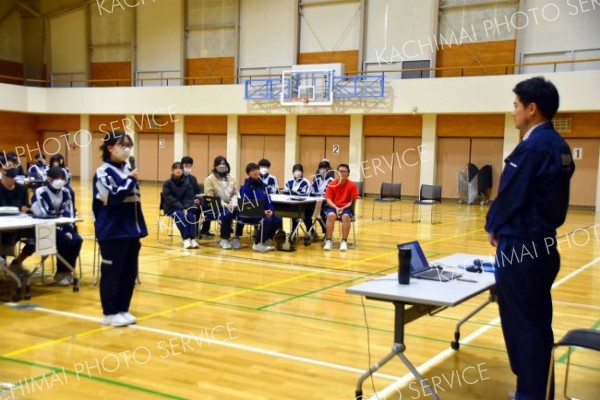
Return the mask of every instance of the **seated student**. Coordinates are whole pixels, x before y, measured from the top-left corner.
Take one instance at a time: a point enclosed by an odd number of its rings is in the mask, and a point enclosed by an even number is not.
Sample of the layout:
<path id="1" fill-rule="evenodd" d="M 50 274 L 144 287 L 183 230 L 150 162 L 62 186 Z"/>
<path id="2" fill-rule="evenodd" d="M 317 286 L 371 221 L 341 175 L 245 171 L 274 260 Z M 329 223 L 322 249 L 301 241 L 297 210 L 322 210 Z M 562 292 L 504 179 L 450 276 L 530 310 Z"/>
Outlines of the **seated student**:
<path id="1" fill-rule="evenodd" d="M 46 175 L 48 168 L 44 154 L 39 154 L 35 156 L 34 164 L 29 167 L 28 174 L 29 178 L 34 179 L 40 181 L 46 181 Z"/>
<path id="2" fill-rule="evenodd" d="M 17 183 L 16 180 L 18 170 L 17 165 L 12 159 L 7 159 L 0 155 L 0 206 L 5 207 L 16 207 L 23 213 L 29 212 L 29 207 L 27 191 L 24 185 Z M 30 272 L 23 267 L 22 263 L 35 252 L 35 241 L 33 238 L 33 234 L 29 229 L 28 231 L 5 233 L 0 233 L 0 244 L 5 247 L 8 246 L 13 246 L 22 238 L 27 238 L 27 242 L 18 256 L 14 258 L 9 267 L 10 270 L 20 277 L 26 277 Z M 3 253 L 2 257 L 7 256 Z"/>
<path id="3" fill-rule="evenodd" d="M 22 165 L 20 164 L 18 155 L 13 151 L 6 153 L 6 159 L 13 162 L 15 166 L 16 164 L 17 166 L 17 179 L 21 178 L 22 179 L 26 177 L 26 173 L 24 170 Z"/>
<path id="4" fill-rule="evenodd" d="M 50 167 L 47 173 L 47 181 L 45 185 L 36 189 L 32 201 L 32 212 L 34 216 L 41 217 L 54 216 L 61 217 L 74 218 L 75 214 L 70 191 L 66 188 L 67 178 L 63 169 L 59 167 Z M 79 256 L 83 241 L 82 237 L 76 231 L 74 224 L 68 224 L 57 227 L 56 244 L 58 253 L 63 257 L 72 268 L 75 268 L 76 261 Z M 57 284 L 62 286 L 72 284 L 72 271 L 59 259 L 57 259 L 57 270 L 54 279 Z"/>
<path id="5" fill-rule="evenodd" d="M 293 167 L 293 178 L 287 181 L 283 190 L 284 193 L 296 196 L 308 196 L 310 192 L 311 186 L 309 180 L 303 177 L 303 168 L 302 164 L 295 164 Z M 314 211 L 314 203 L 309 209 L 305 210 L 304 221 L 307 230 L 312 232 L 313 239 L 318 240 L 318 234 L 313 230 L 311 230 L 312 226 L 312 218 Z M 297 220 L 292 220 L 292 230 L 295 231 L 297 224 Z"/>
<path id="6" fill-rule="evenodd" d="M 173 218 L 181 234 L 183 241 L 183 248 L 187 249 L 192 248 L 200 248 L 195 239 L 196 234 L 196 207 L 194 207 L 194 193 L 191 183 L 185 179 L 181 162 L 175 162 L 172 166 L 172 177 L 164 182 L 162 192 L 163 208 L 166 214 Z"/>
<path id="7" fill-rule="evenodd" d="M 237 183 L 234 177 L 230 175 L 231 168 L 225 157 L 221 156 L 217 156 L 214 161 L 214 168 L 210 175 L 204 180 L 204 194 L 208 197 L 218 197 L 221 203 L 219 209 L 210 211 L 214 217 L 219 219 L 221 223 L 220 235 L 221 239 L 219 245 L 224 249 L 237 249 L 241 248 L 240 237 L 243 231 L 243 224 L 236 225 L 235 234 L 233 241 L 229 240 L 232 230 L 232 226 L 236 211 L 238 195 Z"/>
<path id="8" fill-rule="evenodd" d="M 325 192 L 330 182 L 334 180 L 335 172 L 331 168 L 330 162 L 326 159 L 324 159 L 318 163 L 318 168 L 314 176 L 310 192 L 310 196 L 325 197 Z M 307 206 L 307 214 L 313 215 L 314 211 L 315 205 Z M 325 234 L 326 228 L 322 221 L 318 220 L 321 226 L 322 233 Z M 318 241 L 318 235 L 315 239 L 315 230 L 313 230 L 313 238 Z M 322 217 L 326 218 L 326 215 L 323 213 L 324 205 L 321 213 Z"/>
<path id="9" fill-rule="evenodd" d="M 63 155 L 59 153 L 50 156 L 49 168 L 56 167 L 60 168 L 64 171 L 66 182 L 65 187 L 69 190 L 71 197 L 73 205 L 74 210 L 76 210 L 75 203 L 75 193 L 71 186 L 72 179 L 72 175 L 70 169 L 65 165 L 65 161 Z"/>
<path id="10" fill-rule="evenodd" d="M 192 170 L 194 161 L 192 157 L 188 156 L 183 156 L 181 162 L 183 167 L 184 175 L 184 179 L 189 181 L 192 186 L 195 197 L 194 199 L 194 204 L 198 209 L 196 213 L 196 217 L 197 221 L 201 212 L 200 207 L 200 200 L 196 196 L 203 194 L 196 177 L 192 174 Z M 210 226 L 211 220 L 208 219 L 203 222 L 200 232 L 200 235 L 204 237 L 215 237 L 214 233 L 210 232 Z"/>
<path id="11" fill-rule="evenodd" d="M 269 195 L 278 193 L 278 185 L 277 178 L 269 173 L 269 170 L 271 166 L 271 162 L 266 159 L 261 159 L 258 163 L 260 174 L 260 178 L 265 185 Z"/>
<path id="12" fill-rule="evenodd" d="M 332 235 L 336 220 L 341 218 L 342 224 L 342 240 L 340 244 L 340 251 L 347 251 L 347 240 L 351 225 L 351 216 L 352 218 L 351 205 L 353 200 L 359 198 L 358 189 L 355 183 L 349 180 L 350 167 L 346 164 L 340 164 L 338 167 L 339 178 L 329 185 L 326 190 L 325 197 L 327 202 L 327 206 L 324 213 L 327 215 L 326 226 L 326 234 L 324 250 L 329 251 L 332 247 Z"/>
<path id="13" fill-rule="evenodd" d="M 267 193 L 267 188 L 260 176 L 259 166 L 254 163 L 249 163 L 245 169 L 248 176 L 240 190 L 240 197 L 243 202 L 250 202 L 255 205 L 258 201 L 264 201 L 265 207 L 263 222 L 263 232 L 259 230 L 256 234 L 253 250 L 263 252 L 273 250 L 275 248 L 264 243 L 268 240 L 272 240 L 278 230 L 282 228 L 282 220 L 280 216 L 275 215 L 274 208 Z"/>

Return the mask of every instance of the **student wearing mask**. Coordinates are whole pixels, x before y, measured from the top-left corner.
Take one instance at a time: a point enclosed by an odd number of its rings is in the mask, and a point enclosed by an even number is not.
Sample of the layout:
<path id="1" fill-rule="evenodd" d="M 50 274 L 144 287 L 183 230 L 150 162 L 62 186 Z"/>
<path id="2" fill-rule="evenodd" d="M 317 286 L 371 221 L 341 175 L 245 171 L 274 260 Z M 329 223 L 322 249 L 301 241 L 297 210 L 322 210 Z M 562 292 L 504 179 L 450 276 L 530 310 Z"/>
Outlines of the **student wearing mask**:
<path id="1" fill-rule="evenodd" d="M 135 323 L 136 319 L 129 311 L 138 270 L 138 260 L 142 238 L 148 235 L 140 201 L 139 177 L 137 169 L 132 171 L 127 164 L 133 145 L 131 137 L 125 133 L 111 132 L 106 135 L 100 148 L 104 164 L 97 169 L 93 182 L 93 207 L 95 230 L 102 258 L 100 286 L 100 295 L 104 316 L 101 322 L 106 325 L 123 326 Z"/>
<path id="2" fill-rule="evenodd" d="M 13 162 L 15 166 L 16 164 L 17 166 L 17 179 L 22 178 L 24 178 L 26 175 L 25 171 L 23 170 L 23 166 L 20 164 L 18 155 L 13 151 L 6 153 L 6 159 Z"/>
<path id="3" fill-rule="evenodd" d="M 197 209 L 194 205 L 194 194 L 192 186 L 189 180 L 185 179 L 181 162 L 175 162 L 172 166 L 172 177 L 164 182 L 162 191 L 163 207 L 167 215 L 171 216 L 174 220 L 182 236 L 184 249 L 195 248 L 200 248 L 195 239 L 196 233 L 196 215 Z"/>
<path id="4" fill-rule="evenodd" d="M 282 218 L 276 215 L 274 209 L 267 192 L 267 188 L 260 176 L 259 166 L 254 163 L 249 163 L 245 169 L 248 176 L 240 190 L 240 196 L 244 202 L 249 202 L 256 203 L 260 201 L 264 202 L 265 207 L 262 230 L 256 231 L 255 242 L 252 248 L 256 251 L 263 252 L 274 250 L 274 247 L 267 245 L 265 242 L 274 238 L 277 231 L 282 228 Z"/>
<path id="5" fill-rule="evenodd" d="M 318 165 L 318 168 L 316 172 L 311 186 L 310 195 L 312 196 L 325 197 L 325 192 L 330 182 L 334 181 L 335 172 L 331 168 L 330 162 L 324 158 Z M 326 231 L 326 226 L 321 220 L 327 218 L 322 209 L 321 216 L 323 218 L 318 220 L 321 226 L 322 233 L 325 235 Z M 307 208 L 307 215 L 309 211 L 311 216 L 314 212 L 314 206 Z M 318 235 L 315 239 L 316 232 L 313 229 L 313 239 L 318 240 Z"/>
<path id="6" fill-rule="evenodd" d="M 75 205 L 75 195 L 74 191 L 71 186 L 72 179 L 72 175 L 70 169 L 66 166 L 64 158 L 62 154 L 58 153 L 50 156 L 50 168 L 55 167 L 59 167 L 64 171 L 66 182 L 65 188 L 70 192 L 74 210 L 76 210 Z"/>
<path id="7" fill-rule="evenodd" d="M 197 196 L 203 193 L 199 185 L 196 177 L 192 175 L 192 171 L 194 160 L 188 156 L 184 156 L 181 161 L 183 167 L 184 179 L 189 181 L 192 186 L 195 197 L 194 198 L 194 204 L 197 208 L 196 213 L 196 220 L 198 220 L 201 212 L 200 207 L 201 206 L 200 201 Z M 207 218 L 203 223 L 200 230 L 200 237 L 215 237 L 214 233 L 210 232 L 210 226 L 211 220 Z"/>
<path id="8" fill-rule="evenodd" d="M 48 168 L 44 154 L 38 154 L 35 158 L 34 164 L 30 166 L 28 172 L 28 176 L 33 179 L 40 181 L 46 181 L 46 175 Z"/>
<path id="9" fill-rule="evenodd" d="M 63 169 L 59 167 L 50 167 L 47 173 L 47 181 L 45 185 L 36 189 L 32 201 L 32 212 L 35 217 L 46 217 L 50 216 L 74 218 L 75 214 L 72 200 L 70 192 L 67 188 L 67 178 Z M 62 256 L 73 269 L 76 265 L 76 261 L 79 256 L 83 241 L 81 237 L 77 232 L 73 223 L 65 225 L 57 226 L 56 243 L 58 254 Z M 68 285 L 73 282 L 72 271 L 58 257 L 57 262 L 57 271 L 54 279 L 57 284 L 63 286 Z"/>
<path id="10" fill-rule="evenodd" d="M 310 192 L 311 186 L 310 182 L 303 175 L 303 168 L 302 164 L 295 164 L 293 167 L 293 178 L 287 181 L 283 191 L 284 193 L 296 196 L 308 196 Z M 318 234 L 313 230 L 311 230 L 312 226 L 312 218 L 314 211 L 314 203 L 311 207 L 307 207 L 304 217 L 304 221 L 307 231 L 311 231 L 314 240 L 318 240 Z M 292 220 L 292 231 L 296 229 L 297 224 L 296 220 Z"/>
<path id="11" fill-rule="evenodd" d="M 234 177 L 230 175 L 230 166 L 226 158 L 222 156 L 217 156 L 214 161 L 214 168 L 211 174 L 204 181 L 205 196 L 212 197 L 217 197 L 221 200 L 219 209 L 210 211 L 215 217 L 221 221 L 220 241 L 219 244 L 223 249 L 237 249 L 241 248 L 240 238 L 243 231 L 243 224 L 236 224 L 235 235 L 231 242 L 229 238 L 232 232 L 232 227 L 237 205 L 238 193 L 238 189 L 236 181 Z"/>
<path id="12" fill-rule="evenodd" d="M 5 159 L 4 156 L 0 156 L 0 206 L 5 207 L 16 207 L 23 213 L 29 212 L 29 205 L 27 195 L 27 190 L 24 185 L 16 182 L 18 167 L 16 163 L 10 159 Z M 4 233 L 0 233 L 0 243 L 4 246 L 9 247 L 13 246 L 22 238 L 26 238 L 27 241 L 20 254 L 14 258 L 9 267 L 12 272 L 23 279 L 29 275 L 29 271 L 23 267 L 22 263 L 35 252 L 35 243 L 32 232 L 28 231 Z M 1 257 L 6 258 L 5 253 Z"/>
<path id="13" fill-rule="evenodd" d="M 258 163 L 259 170 L 260 174 L 260 178 L 265 185 L 267 190 L 267 194 L 278 194 L 278 184 L 276 176 L 271 175 L 269 171 L 271 166 L 271 162 L 266 159 L 261 159 Z"/>

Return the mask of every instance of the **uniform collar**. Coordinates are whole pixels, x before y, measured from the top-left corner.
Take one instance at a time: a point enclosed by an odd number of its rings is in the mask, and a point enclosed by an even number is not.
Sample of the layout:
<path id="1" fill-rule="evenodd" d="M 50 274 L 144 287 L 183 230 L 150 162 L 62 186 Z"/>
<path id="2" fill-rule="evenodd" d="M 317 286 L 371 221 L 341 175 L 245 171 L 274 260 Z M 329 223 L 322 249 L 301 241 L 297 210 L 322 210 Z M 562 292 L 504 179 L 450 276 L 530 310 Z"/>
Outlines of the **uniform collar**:
<path id="1" fill-rule="evenodd" d="M 538 127 L 546 123 L 548 121 L 544 121 L 544 122 L 539 123 L 534 126 L 528 130 L 523 139 L 523 141 L 527 140 L 530 136 L 533 131 Z"/>

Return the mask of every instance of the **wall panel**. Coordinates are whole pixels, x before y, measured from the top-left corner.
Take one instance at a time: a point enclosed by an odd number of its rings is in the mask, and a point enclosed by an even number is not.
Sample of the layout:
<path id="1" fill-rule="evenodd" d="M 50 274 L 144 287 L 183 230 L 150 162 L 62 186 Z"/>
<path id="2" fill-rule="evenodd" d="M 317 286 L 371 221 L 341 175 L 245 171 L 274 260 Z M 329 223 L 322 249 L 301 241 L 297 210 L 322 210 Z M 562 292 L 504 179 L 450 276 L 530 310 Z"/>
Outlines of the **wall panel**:
<path id="1" fill-rule="evenodd" d="M 23 153 L 27 152 L 26 147 L 35 148 L 38 142 L 41 144 L 43 141 L 43 136 L 36 126 L 36 119 L 35 115 L 21 113 L 5 112 L 0 111 L 0 149 L 7 152 L 14 151 Z M 20 158 L 20 162 L 25 164 L 29 155 L 25 154 L 25 156 Z M 21 145 L 25 150 L 15 149 Z M 35 152 L 30 155 L 33 157 Z"/>
<path id="2" fill-rule="evenodd" d="M 600 145 L 600 139 L 566 139 L 572 150 L 575 148 L 582 148 L 582 158 L 579 160 L 574 160 L 575 164 L 575 172 L 571 180 L 570 195 L 570 205 L 587 206 L 595 206 L 596 198 L 599 153 Z"/>
<path id="3" fill-rule="evenodd" d="M 402 183 L 402 196 L 411 196 L 418 197 L 420 186 L 420 175 L 421 163 L 428 161 L 426 152 L 422 161 L 419 151 L 419 146 L 421 146 L 421 138 L 416 138 L 396 137 L 394 140 L 394 156 L 396 157 L 393 170 L 393 183 Z"/>
<path id="4" fill-rule="evenodd" d="M 438 137 L 495 137 L 502 138 L 504 135 L 504 127 L 505 119 L 504 115 L 498 114 L 478 114 L 472 115 L 450 114 L 441 114 L 437 116 L 437 133 Z"/>
<path id="5" fill-rule="evenodd" d="M 336 169 L 339 164 L 342 163 L 349 164 L 349 137 L 336 136 L 338 137 L 326 137 L 325 146 L 325 157 L 330 161 L 332 169 Z"/>
<path id="6" fill-rule="evenodd" d="M 311 180 L 310 176 L 314 175 L 319 163 L 325 156 L 325 151 L 326 141 L 324 136 L 299 136 L 299 152 L 300 162 L 304 168 L 304 175 Z"/>
<path id="7" fill-rule="evenodd" d="M 240 116 L 238 120 L 238 129 L 240 134 L 248 134 L 281 135 L 285 134 L 286 116 Z"/>
<path id="8" fill-rule="evenodd" d="M 436 184 L 443 186 L 442 193 L 443 198 L 459 199 L 459 195 L 457 181 L 457 173 L 463 170 L 469 161 L 470 139 L 464 138 L 439 138 L 437 152 L 437 165 Z"/>
<path id="9" fill-rule="evenodd" d="M 360 70 L 358 50 L 347 50 L 345 51 L 313 52 L 307 53 L 300 53 L 298 56 L 298 64 L 313 64 L 336 63 L 340 63 L 344 65 L 344 72 L 347 74 L 353 73 Z"/>
<path id="10" fill-rule="evenodd" d="M 363 120 L 363 132 L 364 136 L 391 136 L 396 137 L 400 136 L 411 137 L 421 137 L 422 133 L 422 116 L 418 115 L 364 115 Z"/>
<path id="11" fill-rule="evenodd" d="M 461 68 L 454 68 L 435 72 L 437 77 L 475 76 L 490 75 L 505 75 L 514 73 L 514 68 L 492 67 L 494 65 L 506 65 L 515 63 L 515 56 L 516 40 L 507 40 L 503 41 L 497 41 L 455 44 L 445 46 L 441 46 L 437 52 L 437 68 L 460 67 L 478 67 L 461 70 Z"/>
<path id="12" fill-rule="evenodd" d="M 90 79 L 95 80 L 104 80 L 108 79 L 114 81 L 104 82 L 94 82 L 92 85 L 96 87 L 115 86 L 131 86 L 131 62 L 95 62 L 91 64 L 91 68 Z"/>
<path id="13" fill-rule="evenodd" d="M 350 131 L 350 116 L 348 115 L 327 116 L 315 115 L 300 115 L 298 118 L 298 127 L 297 125 L 298 134 L 302 136 L 309 135 L 348 136 Z"/>
<path id="14" fill-rule="evenodd" d="M 185 76 L 191 78 L 186 81 L 186 84 L 191 85 L 222 84 L 233 84 L 235 80 L 233 76 L 237 75 L 235 69 L 235 61 L 234 57 L 216 57 L 212 58 L 204 58 L 186 59 L 186 71 Z"/>
<path id="15" fill-rule="evenodd" d="M 363 190 L 365 194 L 380 194 L 381 183 L 386 182 L 392 182 L 393 176 L 392 177 L 393 167 L 387 169 L 385 163 L 381 163 L 382 151 L 386 152 L 385 156 L 388 160 L 390 158 L 386 149 L 394 149 L 394 138 L 390 137 L 367 137 L 365 140 L 363 162 L 360 173 L 361 178 L 364 182 Z M 384 165 L 382 170 L 375 170 L 375 166 Z"/>
<path id="16" fill-rule="evenodd" d="M 188 133 L 217 134 L 227 134 L 227 116 L 194 116 L 190 115 L 185 117 L 185 131 Z"/>
<path id="17" fill-rule="evenodd" d="M 479 168 L 480 168 L 488 164 L 492 166 L 492 184 L 491 199 L 494 199 L 497 195 L 499 185 L 499 181 L 503 166 L 503 139 L 489 138 L 473 138 L 471 142 L 471 162 Z"/>

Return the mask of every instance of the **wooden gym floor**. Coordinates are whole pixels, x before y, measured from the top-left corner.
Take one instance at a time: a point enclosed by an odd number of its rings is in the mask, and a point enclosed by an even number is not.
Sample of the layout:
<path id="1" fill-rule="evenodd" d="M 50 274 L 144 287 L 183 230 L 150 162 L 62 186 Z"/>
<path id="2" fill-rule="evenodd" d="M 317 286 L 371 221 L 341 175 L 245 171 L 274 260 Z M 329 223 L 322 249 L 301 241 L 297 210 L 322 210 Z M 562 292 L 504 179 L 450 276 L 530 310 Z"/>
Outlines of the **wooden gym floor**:
<path id="1" fill-rule="evenodd" d="M 144 239 L 140 260 L 140 284 L 135 291 L 131 312 L 140 318 L 137 325 L 126 328 L 102 327 L 98 290 L 92 275 L 94 239 L 91 212 L 92 184 L 75 182 L 77 205 L 84 222 L 79 224 L 84 240 L 82 256 L 84 274 L 79 294 L 68 288 L 33 284 L 31 301 L 8 304 L 11 288 L 5 277 L 0 281 L 1 315 L 0 398 L 55 399 L 83 398 L 90 399 L 353 399 L 356 381 L 360 374 L 389 351 L 393 340 L 393 310 L 391 304 L 369 301 L 343 293 L 346 287 L 396 270 L 396 243 L 418 239 L 430 260 L 457 252 L 492 254 L 483 227 L 487 207 L 459 205 L 452 201 L 442 205 L 442 225 L 410 224 L 411 202 L 394 205 L 394 216 L 402 216 L 402 221 L 370 220 L 372 199 L 359 200 L 357 225 L 358 247 L 345 253 L 322 251 L 320 242 L 291 253 L 282 252 L 256 253 L 246 246 L 238 251 L 218 249 L 214 240 L 203 240 L 199 250 L 183 250 L 178 234 L 172 245 L 165 231 L 156 241 L 159 185 L 143 183 L 143 208 L 150 235 Z M 407 324 L 407 357 L 438 385 L 437 390 L 442 399 L 505 399 L 514 381 L 507 359 L 495 303 L 488 307 L 462 327 L 463 346 L 457 353 L 448 348 L 456 321 L 487 296 L 483 294 L 459 306 Z M 572 210 L 560 231 L 562 266 L 554 288 L 554 327 L 556 339 L 572 328 L 600 328 L 600 244 L 594 225 L 598 224 L 598 213 Z M 364 384 L 366 398 L 402 379 L 386 399 L 430 398 L 408 375 L 402 363 L 397 358 Z M 595 398 L 600 391 L 600 355 L 579 349 L 572 353 L 570 393 L 579 398 Z M 557 353 L 557 386 L 562 389 L 566 358 L 564 349 Z M 25 263 L 31 269 L 39 258 L 36 254 Z"/>

